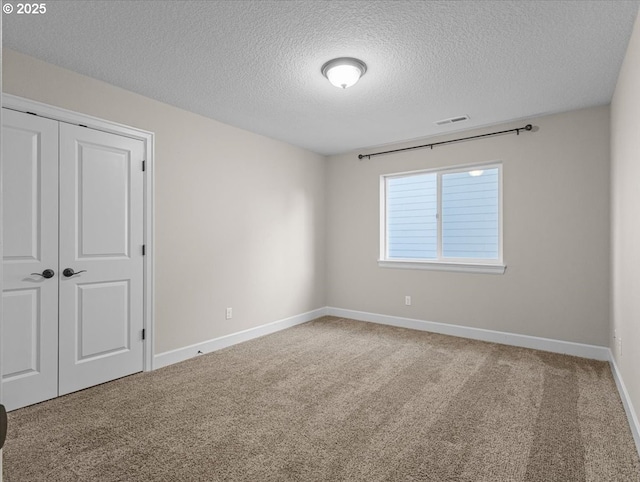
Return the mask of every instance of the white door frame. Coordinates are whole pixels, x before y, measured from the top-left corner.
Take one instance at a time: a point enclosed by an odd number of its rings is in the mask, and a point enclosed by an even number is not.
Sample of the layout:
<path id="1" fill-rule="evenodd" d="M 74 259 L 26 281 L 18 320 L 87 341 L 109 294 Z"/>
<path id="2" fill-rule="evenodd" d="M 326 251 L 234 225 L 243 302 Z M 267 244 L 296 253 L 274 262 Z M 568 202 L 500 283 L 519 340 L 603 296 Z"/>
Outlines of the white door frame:
<path id="1" fill-rule="evenodd" d="M 3 221 L 3 203 L 0 202 L 0 294 L 3 291 L 3 245 L 4 247 L 3 238 L 3 233 L 2 229 Z M 2 181 L 3 165 L 1 153 L 0 154 L 0 200 L 3 198 Z M 2 296 L 0 295 L 0 339 L 2 336 L 3 325 L 2 306 Z M 3 482 L 3 449 L 0 449 L 0 482 Z M 2 376 L 2 348 L 1 350 L 2 343 L 0 343 L 0 379 Z M 3 400 L 2 384 L 0 380 L 0 402 L 4 401 Z M 2 129 L 0 129 L 0 145 L 2 141 Z M 1 108 L 0 110 L 0 122 L 1 120 Z"/>
<path id="2" fill-rule="evenodd" d="M 143 371 L 153 371 L 154 347 L 154 259 L 155 255 L 154 240 L 154 133 L 53 106 L 9 94 L 2 93 L 2 107 L 22 112 L 31 113 L 46 118 L 125 136 L 143 141 L 146 161 L 144 181 L 144 242 L 146 249 L 144 261 L 143 327 L 145 331 L 145 339 L 143 343 Z M 0 333 L 2 333 L 3 323 L 0 315 Z M 2 288 L 2 277 L 0 277 L 0 293 Z"/>

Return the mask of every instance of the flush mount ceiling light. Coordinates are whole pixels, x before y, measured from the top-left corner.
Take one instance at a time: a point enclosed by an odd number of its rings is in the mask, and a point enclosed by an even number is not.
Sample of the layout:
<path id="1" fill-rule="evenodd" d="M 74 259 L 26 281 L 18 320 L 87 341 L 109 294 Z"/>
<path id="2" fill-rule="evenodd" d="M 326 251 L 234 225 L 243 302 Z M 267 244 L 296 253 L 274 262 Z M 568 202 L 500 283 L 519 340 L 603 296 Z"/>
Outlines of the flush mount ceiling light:
<path id="1" fill-rule="evenodd" d="M 330 60 L 323 65 L 321 69 L 322 74 L 328 79 L 331 84 L 339 88 L 345 89 L 353 85 L 366 73 L 367 67 L 365 63 L 360 60 L 353 58 L 344 57 Z"/>

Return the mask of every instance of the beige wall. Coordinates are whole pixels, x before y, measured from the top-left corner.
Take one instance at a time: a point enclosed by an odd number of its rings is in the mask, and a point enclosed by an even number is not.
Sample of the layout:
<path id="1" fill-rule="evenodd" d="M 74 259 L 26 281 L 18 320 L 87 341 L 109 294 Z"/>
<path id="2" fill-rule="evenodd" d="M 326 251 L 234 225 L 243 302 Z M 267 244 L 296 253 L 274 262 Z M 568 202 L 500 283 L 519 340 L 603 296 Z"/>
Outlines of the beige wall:
<path id="1" fill-rule="evenodd" d="M 600 345 L 609 344 L 609 108 L 604 106 L 534 119 L 537 132 L 504 136 L 358 161 L 355 153 L 330 157 L 328 162 L 321 156 L 190 113 L 5 49 L 2 73 L 6 92 L 156 132 L 156 354 L 325 306 L 329 306 Z M 379 244 L 379 176 L 386 173 L 495 160 L 504 161 L 504 215 L 506 275 L 494 275 L 388 269 L 377 267 Z M 520 122 L 466 133 L 480 133 L 524 124 Z M 224 307 L 234 307 L 234 320 L 224 321 Z M 413 306 L 404 307 L 404 295 L 413 296 Z M 325 237 L 325 204 L 328 230 Z"/>
<path id="2" fill-rule="evenodd" d="M 330 157 L 327 176 L 327 259 L 327 296 L 328 306 L 598 345 L 607 345 L 609 330 L 609 108 L 604 106 L 533 119 L 537 132 L 509 135 L 377 157 L 359 162 L 355 153 Z M 379 268 L 379 178 L 381 174 L 497 160 L 503 161 L 504 191 L 504 251 L 507 268 L 505 275 L 496 275 Z M 470 135 L 521 126 L 523 121 L 465 133 Z M 404 295 L 412 295 L 412 306 L 404 306 Z"/>
<path id="3" fill-rule="evenodd" d="M 325 282 L 324 230 L 325 158 L 296 147 L 217 122 L 46 63 L 4 48 L 3 69 L 4 92 L 155 132 L 156 136 L 156 238 L 156 333 L 155 352 L 159 353 L 246 329 L 325 306 L 324 286 Z M 225 307 L 233 307 L 233 320 L 224 320 Z"/>
<path id="4" fill-rule="evenodd" d="M 611 203 L 612 233 L 612 336 L 614 329 L 622 342 L 622 355 L 613 342 L 611 348 L 636 411 L 636 416 L 640 418 L 640 315 L 640 47 L 640 14 L 636 21 L 635 26 L 618 80 L 611 106 L 611 125 L 612 199 Z"/>

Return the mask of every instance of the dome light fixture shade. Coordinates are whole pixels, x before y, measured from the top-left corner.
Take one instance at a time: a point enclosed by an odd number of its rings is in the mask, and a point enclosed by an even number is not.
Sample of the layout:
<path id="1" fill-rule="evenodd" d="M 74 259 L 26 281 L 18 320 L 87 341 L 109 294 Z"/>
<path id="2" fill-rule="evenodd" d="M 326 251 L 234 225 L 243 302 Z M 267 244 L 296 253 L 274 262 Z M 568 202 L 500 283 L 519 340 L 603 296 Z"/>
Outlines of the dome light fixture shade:
<path id="1" fill-rule="evenodd" d="M 345 89 L 353 85 L 366 73 L 367 67 L 365 63 L 358 59 L 345 57 L 330 60 L 323 65 L 321 69 L 322 74 L 328 79 L 331 84 L 339 88 Z"/>

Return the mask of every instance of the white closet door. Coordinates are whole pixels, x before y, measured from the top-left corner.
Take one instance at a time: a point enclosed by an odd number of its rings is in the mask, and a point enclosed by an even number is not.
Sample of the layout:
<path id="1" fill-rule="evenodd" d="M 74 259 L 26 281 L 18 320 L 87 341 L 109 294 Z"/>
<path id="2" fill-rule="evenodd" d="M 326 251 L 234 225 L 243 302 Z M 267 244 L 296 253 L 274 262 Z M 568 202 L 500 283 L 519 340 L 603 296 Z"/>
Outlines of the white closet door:
<path id="1" fill-rule="evenodd" d="M 58 391 L 58 122 L 2 108 L 3 204 L 3 299 L 2 368 L 3 402 L 9 411 L 55 397 Z M 44 270 L 51 270 L 54 274 L 49 278 L 42 276 L 52 274 Z"/>
<path id="2" fill-rule="evenodd" d="M 60 232 L 59 391 L 61 395 L 143 370 L 143 344 L 142 339 L 143 317 L 143 178 L 142 165 L 144 146 L 142 141 L 68 124 L 60 123 Z M 67 268 L 79 274 L 68 276 L 63 273 Z"/>

